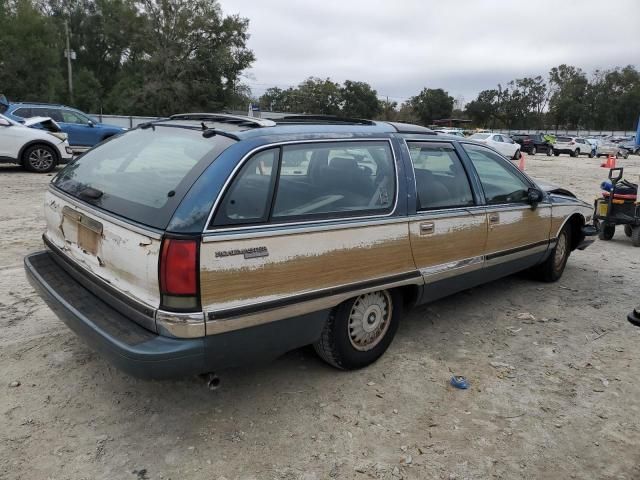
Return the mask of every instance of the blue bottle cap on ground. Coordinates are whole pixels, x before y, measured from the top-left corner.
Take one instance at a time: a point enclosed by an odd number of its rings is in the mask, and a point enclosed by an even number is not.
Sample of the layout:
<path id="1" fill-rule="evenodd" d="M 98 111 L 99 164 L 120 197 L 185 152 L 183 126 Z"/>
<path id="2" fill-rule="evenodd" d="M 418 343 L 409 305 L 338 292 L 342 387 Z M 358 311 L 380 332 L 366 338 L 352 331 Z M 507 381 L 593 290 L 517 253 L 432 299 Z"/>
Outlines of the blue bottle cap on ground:
<path id="1" fill-rule="evenodd" d="M 461 376 L 454 376 L 456 375 L 452 376 L 450 382 L 453 387 L 460 389 L 468 389 L 469 387 L 469 383 L 465 377 Z"/>

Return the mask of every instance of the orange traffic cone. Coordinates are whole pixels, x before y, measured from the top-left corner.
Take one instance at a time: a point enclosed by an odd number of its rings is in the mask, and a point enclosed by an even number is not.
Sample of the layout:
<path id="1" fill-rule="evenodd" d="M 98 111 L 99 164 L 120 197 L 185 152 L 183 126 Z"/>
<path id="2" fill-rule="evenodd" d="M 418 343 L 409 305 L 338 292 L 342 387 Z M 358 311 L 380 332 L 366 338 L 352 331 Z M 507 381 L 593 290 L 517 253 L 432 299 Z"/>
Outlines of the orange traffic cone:
<path id="1" fill-rule="evenodd" d="M 521 171 L 525 171 L 525 154 L 521 152 L 520 157 L 520 159 L 518 167 Z"/>
<path id="2" fill-rule="evenodd" d="M 608 157 L 609 163 L 609 167 L 607 168 L 613 169 L 611 168 L 616 168 L 616 157 L 613 155 L 609 155 Z"/>

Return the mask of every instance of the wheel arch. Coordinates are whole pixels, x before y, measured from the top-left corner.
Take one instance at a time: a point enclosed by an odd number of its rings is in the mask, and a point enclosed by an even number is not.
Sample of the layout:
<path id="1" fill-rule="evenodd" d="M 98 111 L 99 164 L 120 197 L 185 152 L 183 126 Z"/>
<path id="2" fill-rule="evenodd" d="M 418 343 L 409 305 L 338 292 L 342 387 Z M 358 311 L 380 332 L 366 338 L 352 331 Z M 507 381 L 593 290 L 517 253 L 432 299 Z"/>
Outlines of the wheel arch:
<path id="1" fill-rule="evenodd" d="M 60 154 L 57 147 L 52 143 L 46 140 L 37 139 L 28 142 L 24 145 L 22 147 L 19 152 L 18 156 L 18 160 L 22 165 L 24 162 L 23 156 L 25 151 L 29 148 L 33 146 L 40 145 L 44 145 L 49 147 L 54 151 L 55 161 L 56 165 L 60 163 Z"/>
<path id="2" fill-rule="evenodd" d="M 558 230 L 556 234 L 557 236 L 564 229 L 566 225 L 570 226 L 571 236 L 571 251 L 575 250 L 582 241 L 582 228 L 586 222 L 584 216 L 581 214 L 576 212 L 568 216 L 565 220 L 562 225 Z"/>

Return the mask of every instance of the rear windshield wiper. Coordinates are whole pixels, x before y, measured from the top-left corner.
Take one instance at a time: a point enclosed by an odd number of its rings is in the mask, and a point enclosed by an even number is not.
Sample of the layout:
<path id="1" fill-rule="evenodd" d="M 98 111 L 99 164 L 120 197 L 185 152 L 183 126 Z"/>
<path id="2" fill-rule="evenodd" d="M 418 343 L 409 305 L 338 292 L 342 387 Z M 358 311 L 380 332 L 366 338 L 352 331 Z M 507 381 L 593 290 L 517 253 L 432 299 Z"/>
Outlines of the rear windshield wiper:
<path id="1" fill-rule="evenodd" d="M 104 193 L 104 192 L 98 189 L 91 187 L 87 187 L 83 189 L 83 190 L 79 192 L 79 196 L 87 198 L 92 200 L 96 200 L 102 197 Z"/>

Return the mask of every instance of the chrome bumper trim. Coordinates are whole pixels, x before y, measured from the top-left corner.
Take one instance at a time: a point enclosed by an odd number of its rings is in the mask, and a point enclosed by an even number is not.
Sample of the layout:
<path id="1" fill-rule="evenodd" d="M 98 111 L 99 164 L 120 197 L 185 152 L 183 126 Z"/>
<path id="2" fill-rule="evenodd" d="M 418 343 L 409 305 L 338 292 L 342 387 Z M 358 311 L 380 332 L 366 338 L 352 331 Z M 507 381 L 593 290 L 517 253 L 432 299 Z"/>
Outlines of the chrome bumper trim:
<path id="1" fill-rule="evenodd" d="M 205 318 L 203 312 L 184 313 L 169 312 L 161 310 L 157 310 L 155 316 L 157 333 L 164 336 L 176 338 L 196 338 L 205 336 L 206 332 L 205 325 Z"/>

